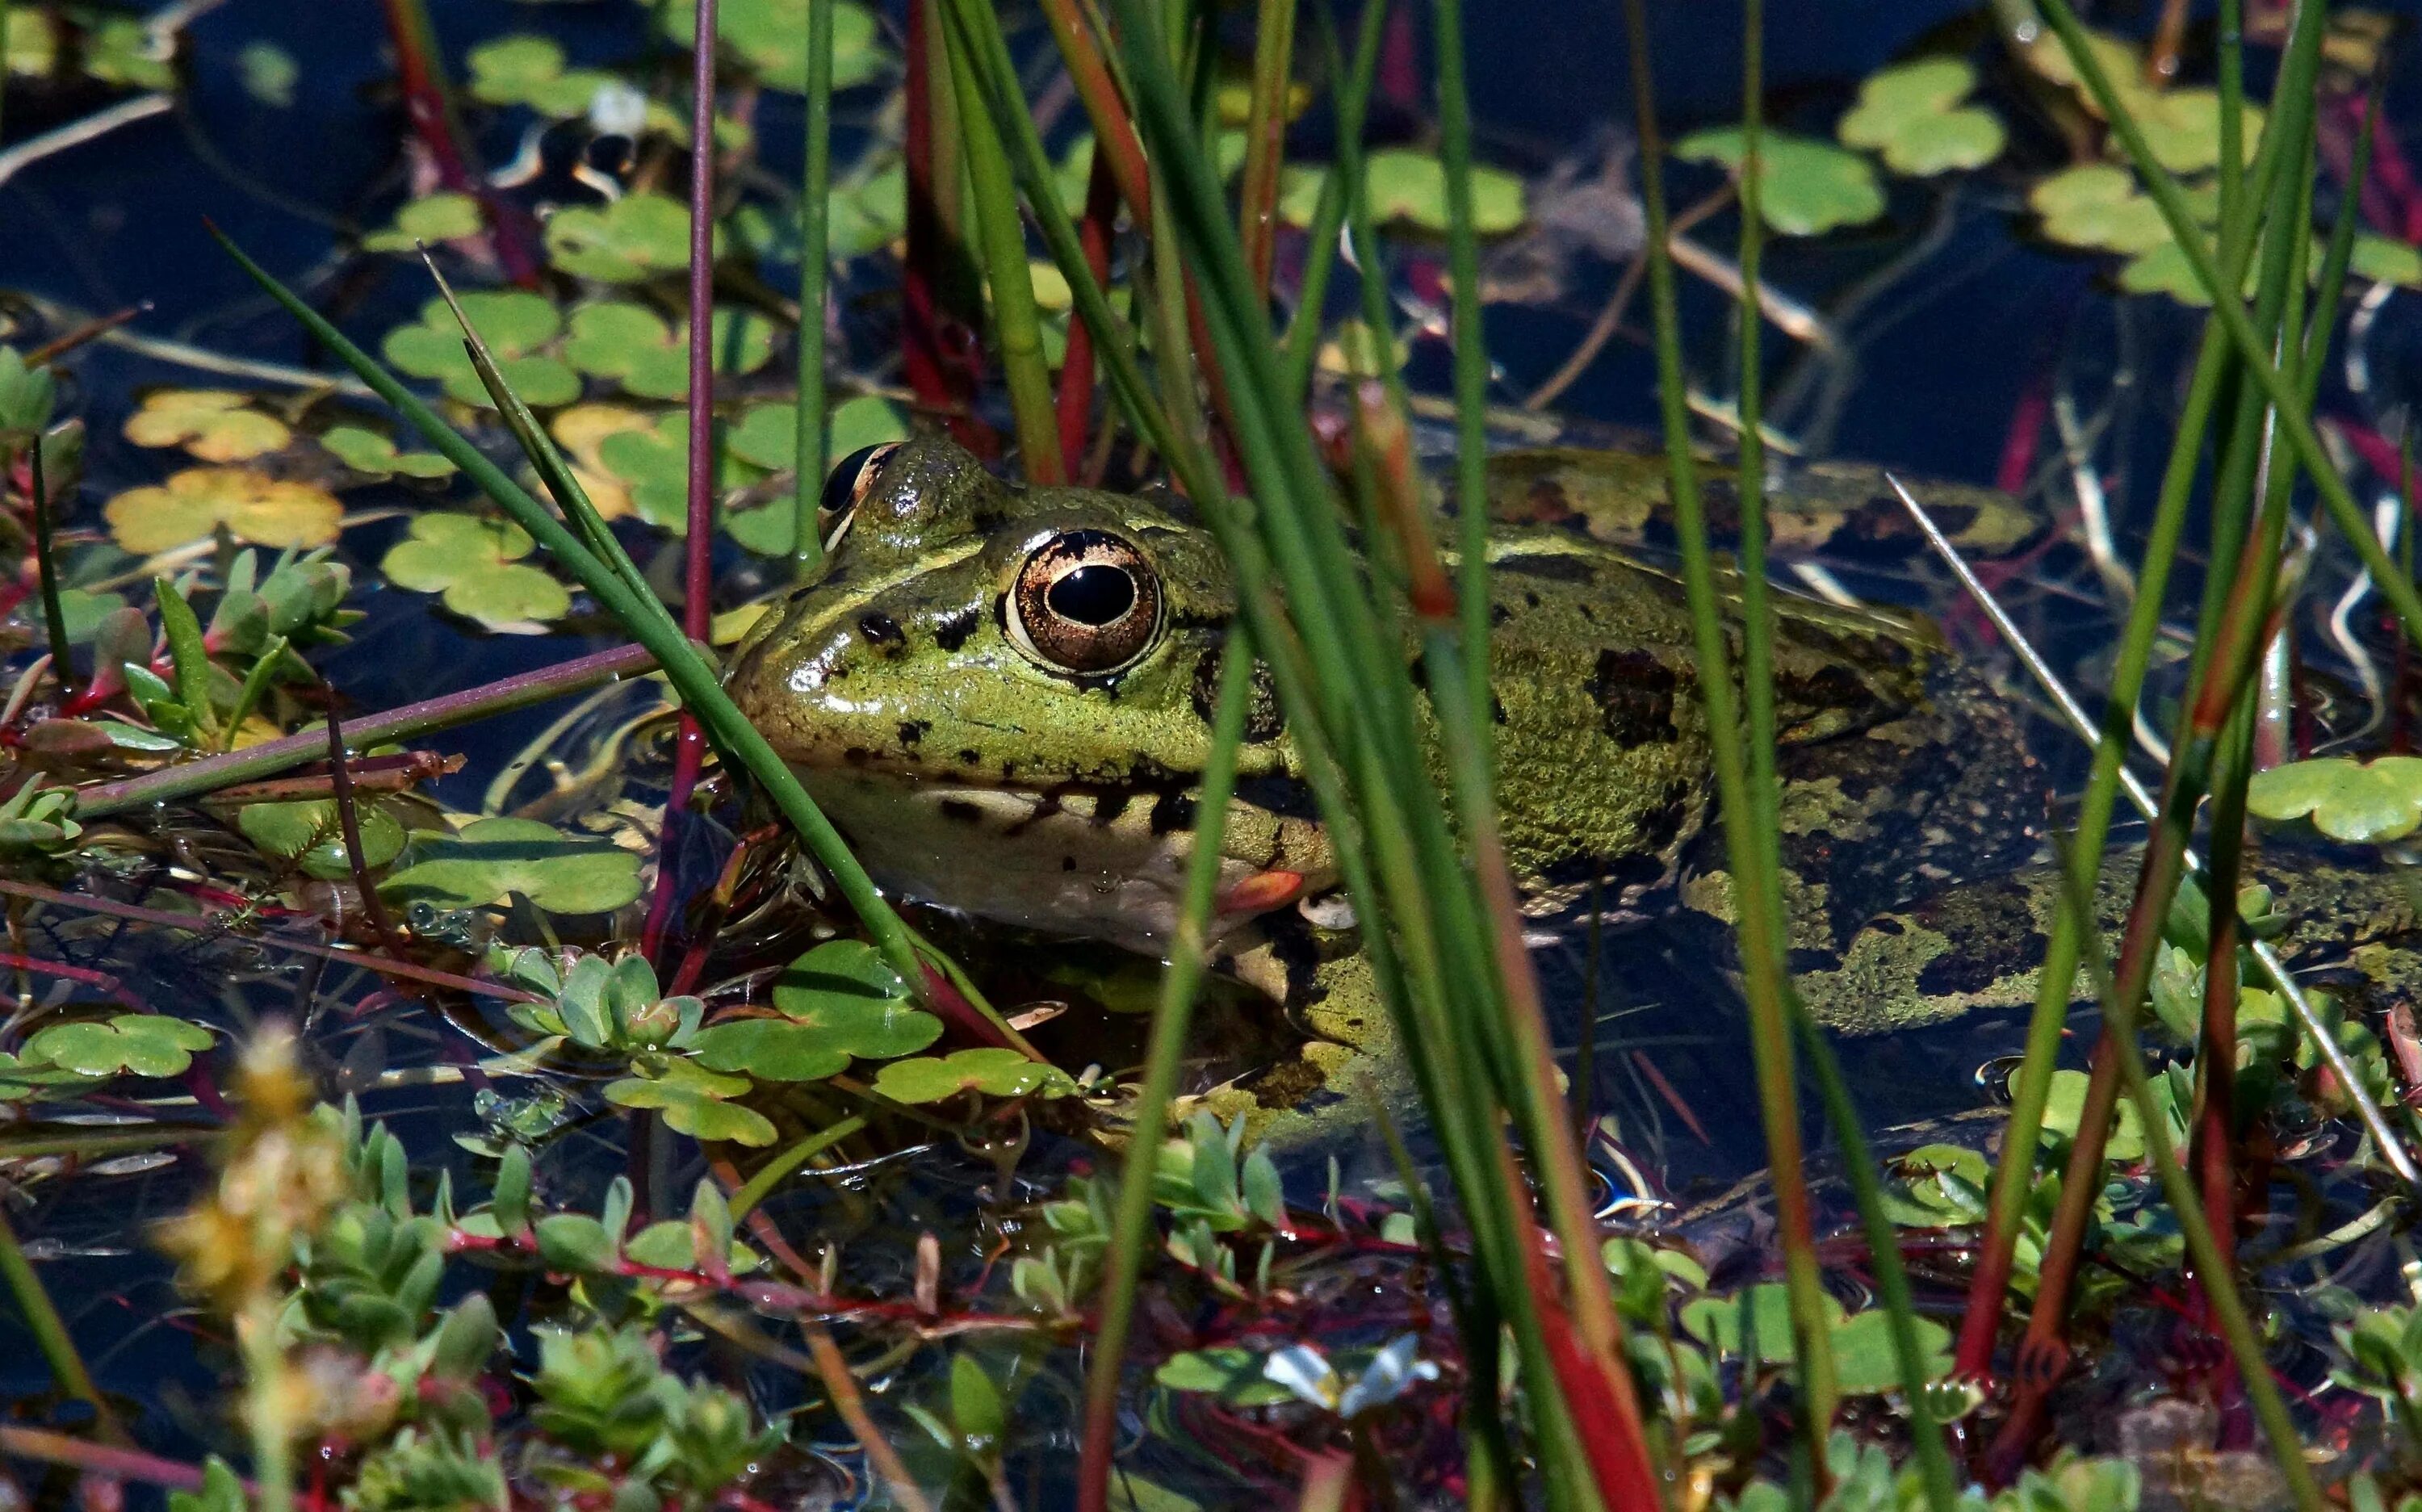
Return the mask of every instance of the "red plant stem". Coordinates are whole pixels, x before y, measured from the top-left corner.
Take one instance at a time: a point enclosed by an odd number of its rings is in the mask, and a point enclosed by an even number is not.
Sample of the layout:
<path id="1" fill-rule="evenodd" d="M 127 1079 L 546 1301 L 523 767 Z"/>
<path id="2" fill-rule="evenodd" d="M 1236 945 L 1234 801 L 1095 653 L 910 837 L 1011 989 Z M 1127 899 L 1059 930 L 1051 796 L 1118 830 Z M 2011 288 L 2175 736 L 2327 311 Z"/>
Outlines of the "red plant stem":
<path id="1" fill-rule="evenodd" d="M 621 676 L 642 674 L 656 666 L 653 654 L 641 646 L 620 647 L 353 721 L 352 733 L 357 743 L 368 746 L 403 740 L 587 689 Z M 148 806 L 214 793 L 241 781 L 251 781 L 325 758 L 325 736 L 320 730 L 310 729 L 277 740 L 153 771 L 139 777 L 76 788 L 76 818 L 86 821 Z"/>
<path id="2" fill-rule="evenodd" d="M 714 113 L 716 98 L 716 0 L 698 0 L 693 44 L 693 109 L 690 185 L 687 506 L 683 612 L 684 633 L 694 641 L 706 641 L 711 630 L 715 514 L 715 441 L 713 371 Z M 695 716 L 685 707 L 680 716 L 674 767 L 659 840 L 656 884 L 643 932 L 642 953 L 661 967 L 668 930 L 679 899 L 678 843 L 703 764 L 706 739 Z"/>
<path id="3" fill-rule="evenodd" d="M 199 1491 L 205 1483 L 204 1472 L 199 1468 L 140 1451 L 93 1443 L 65 1433 L 35 1427 L 0 1425 L 0 1454 L 75 1468 L 111 1480 L 134 1481 L 183 1490 Z M 248 1496 L 252 1490 L 251 1482 L 242 1482 Z"/>
<path id="4" fill-rule="evenodd" d="M 536 996 L 519 989 L 390 958 L 275 935 L 245 936 L 255 943 L 361 968 L 380 975 L 446 987 L 474 995 L 511 1001 L 538 1001 Z M 70 893 L 34 884 L 0 878 L 0 893 L 161 927 L 202 933 L 213 927 L 211 917 L 178 913 Z"/>
<path id="5" fill-rule="evenodd" d="M 509 278 L 518 286 L 535 288 L 540 280 L 540 267 L 529 240 L 530 223 L 520 208 L 498 198 L 472 165 L 472 155 L 445 86 L 435 38 L 421 0 L 383 0 L 390 41 L 395 51 L 409 120 L 446 189 L 469 195 L 479 201 L 492 228 L 496 254 Z"/>
<path id="6" fill-rule="evenodd" d="M 1083 455 L 1091 424 L 1095 377 L 1092 330 L 1083 320 L 1069 321 L 1067 342 L 1058 390 L 1058 417 L 1062 456 L 1072 461 Z M 1107 286 L 1110 242 L 1118 206 L 1117 187 L 1106 154 L 1097 150 L 1091 169 L 1083 215 L 1077 228 L 1087 263 L 1095 282 Z"/>
<path id="7" fill-rule="evenodd" d="M 396 950 L 407 945 L 407 938 L 395 925 L 368 874 L 368 865 L 359 826 L 357 808 L 339 722 L 334 708 L 334 690 L 329 688 L 330 706 L 326 723 L 332 796 L 351 873 L 367 916 L 378 937 Z"/>

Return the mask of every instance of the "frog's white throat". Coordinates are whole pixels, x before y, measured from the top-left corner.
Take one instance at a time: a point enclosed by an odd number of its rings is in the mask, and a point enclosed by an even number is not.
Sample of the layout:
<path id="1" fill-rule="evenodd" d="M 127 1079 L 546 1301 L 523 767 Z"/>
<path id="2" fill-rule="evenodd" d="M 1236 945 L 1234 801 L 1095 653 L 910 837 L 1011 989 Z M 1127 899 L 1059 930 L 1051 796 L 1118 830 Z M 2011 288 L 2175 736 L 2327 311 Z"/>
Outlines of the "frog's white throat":
<path id="1" fill-rule="evenodd" d="M 1073 787 L 1032 789 L 904 780 L 863 771 L 813 768 L 799 771 L 813 798 L 851 838 L 861 861 L 884 889 L 988 919 L 1055 934 L 1101 939 L 1143 953 L 1162 955 L 1175 926 L 1186 867 L 1194 846 L 1190 795 Z M 1260 913 L 1334 885 L 1334 869 L 1325 834 L 1315 822 L 1279 816 L 1241 800 L 1231 804 L 1222 848 L 1221 907 L 1211 927 L 1215 938 Z"/>

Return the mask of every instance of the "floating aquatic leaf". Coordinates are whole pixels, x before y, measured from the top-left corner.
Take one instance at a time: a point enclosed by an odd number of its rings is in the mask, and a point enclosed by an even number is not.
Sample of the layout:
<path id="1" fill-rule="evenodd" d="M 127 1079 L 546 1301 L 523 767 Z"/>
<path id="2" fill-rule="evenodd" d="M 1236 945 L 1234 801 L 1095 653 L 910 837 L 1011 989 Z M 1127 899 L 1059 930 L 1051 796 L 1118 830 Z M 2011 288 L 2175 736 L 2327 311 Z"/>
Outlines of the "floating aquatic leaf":
<path id="1" fill-rule="evenodd" d="M 24 1045 L 27 1062 L 38 1060 L 87 1077 L 104 1077 L 125 1072 L 157 1078 L 180 1076 L 190 1067 L 194 1053 L 210 1047 L 215 1042 L 210 1031 L 181 1020 L 153 1014 L 120 1014 L 104 1020 L 86 1020 L 54 1025 L 36 1032 Z"/>
<path id="2" fill-rule="evenodd" d="M 372 477 L 385 477 L 399 473 L 415 478 L 431 479 L 451 475 L 458 469 L 450 460 L 433 451 L 401 451 L 389 436 L 357 426 L 336 426 L 319 435 L 321 444 L 353 471 Z"/>
<path id="3" fill-rule="evenodd" d="M 760 82 L 777 89 L 796 93 L 805 90 L 809 0 L 722 0 L 717 11 L 716 29 L 720 41 L 742 58 Z M 835 88 L 846 88 L 872 82 L 882 74 L 889 56 L 880 44 L 873 13 L 855 0 L 834 0 L 832 81 Z M 659 10 L 667 36 L 686 47 L 696 36 L 697 13 L 696 0 L 672 0 Z"/>
<path id="4" fill-rule="evenodd" d="M 2422 287 L 2422 251 L 2408 244 L 2369 232 L 2360 232 L 2355 237 L 2349 264 L 2354 276 L 2409 287 Z M 2314 276 L 2319 276 L 2318 260 Z"/>
<path id="5" fill-rule="evenodd" d="M 931 1045 L 942 1032 L 939 1018 L 913 1008 L 901 979 L 872 946 L 857 940 L 836 940 L 818 945 L 794 960 L 773 984 L 773 1005 L 790 1020 L 817 1033 L 821 1047 L 862 1059 L 878 1060 L 911 1054 Z"/>
<path id="6" fill-rule="evenodd" d="M 635 1263 L 668 1269 L 690 1270 L 698 1268 L 694 1232 L 690 1221 L 680 1220 L 668 1220 L 650 1224 L 629 1238 L 623 1246 L 623 1255 Z M 727 1268 L 732 1274 L 745 1274 L 763 1265 L 763 1257 L 746 1245 L 731 1241 L 728 1246 Z"/>
<path id="7" fill-rule="evenodd" d="M 2422 825 L 2422 757 L 2388 756 L 2364 763 L 2338 756 L 2294 762 L 2257 773 L 2248 784 L 2247 808 L 2260 818 L 2282 821 L 2309 816 L 2316 827 L 2335 841 L 2380 843 L 2403 839 Z"/>
<path id="8" fill-rule="evenodd" d="M 266 853 L 299 863 L 306 874 L 331 880 L 350 877 L 351 872 L 337 805 L 332 799 L 252 803 L 237 811 L 237 827 Z M 384 806 L 374 804 L 357 804 L 356 824 L 366 867 L 374 869 L 387 865 L 400 855 L 407 839 L 403 827 Z"/>
<path id="9" fill-rule="evenodd" d="M 414 518 L 409 537 L 392 548 L 382 562 L 382 573 L 396 586 L 422 592 L 441 593 L 447 609 L 493 628 L 547 622 L 562 618 L 570 610 L 570 592 L 543 569 L 523 561 L 533 550 L 533 542 L 518 526 L 463 513 L 426 513 Z"/>
<path id="10" fill-rule="evenodd" d="M 2220 159 L 2219 122 L 2221 104 L 2218 91 L 2209 88 L 2175 88 L 2134 97 L 2130 102 L 2151 153 L 2163 168 L 2175 175 L 2197 173 L 2216 166 Z M 2242 152 L 2250 164 L 2258 148 L 2264 115 L 2259 108 L 2248 104 L 2242 108 Z"/>
<path id="11" fill-rule="evenodd" d="M 211 389 L 167 389 L 149 393 L 122 427 L 126 438 L 140 446 L 157 448 L 177 446 L 206 462 L 228 463 L 249 460 L 286 446 L 291 431 L 278 418 L 251 408 L 251 396 L 236 391 Z"/>
<path id="12" fill-rule="evenodd" d="M 575 838 L 537 821 L 490 817 L 469 824 L 458 835 L 429 840 L 412 864 L 389 877 L 380 890 L 408 902 L 424 901 L 442 908 L 465 909 L 495 903 L 509 892 L 519 892 L 543 910 L 562 914 L 602 913 L 621 908 L 639 896 L 638 857 L 607 843 Z"/>
<path id="13" fill-rule="evenodd" d="M 632 194 L 603 207 L 575 206 L 557 213 L 546 224 L 544 239 L 550 260 L 567 275 L 606 282 L 629 283 L 686 267 L 688 259 L 689 214 L 685 205 L 659 193 Z"/>
<path id="14" fill-rule="evenodd" d="M 554 305 L 540 294 L 519 290 L 469 291 L 459 296 L 466 318 L 491 350 L 500 374 L 518 398 L 535 409 L 567 404 L 580 397 L 580 379 L 569 365 L 539 351 L 559 336 L 562 322 Z M 406 374 L 440 382 L 448 397 L 475 406 L 494 406 L 465 350 L 461 324 L 441 297 L 424 304 L 418 322 L 388 332 L 382 348 L 389 362 Z"/>
<path id="15" fill-rule="evenodd" d="M 668 1063 L 666 1077 L 626 1078 L 607 1084 L 604 1095 L 621 1107 L 659 1110 L 668 1126 L 702 1141 L 726 1141 L 760 1147 L 773 1142 L 777 1133 L 771 1123 L 751 1110 L 724 1100 L 747 1092 L 751 1084 L 744 1078 L 718 1077 L 678 1060 Z"/>
<path id="16" fill-rule="evenodd" d="M 1873 165 L 1865 157 L 1828 143 L 1785 133 L 1770 132 L 1762 134 L 1761 210 L 1766 222 L 1784 235 L 1816 235 L 1839 227 L 1864 223 L 1882 213 L 1886 202 Z M 1744 141 L 1738 127 L 1722 127 L 1694 133 L 1674 144 L 1674 155 L 1686 161 L 1713 162 L 1738 173 Z"/>
<path id="17" fill-rule="evenodd" d="M 574 366 L 590 375 L 614 380 L 633 395 L 662 400 L 684 400 L 688 392 L 688 322 L 672 326 L 643 306 L 625 301 L 610 301 L 583 307 L 573 314 L 562 354 Z M 771 323 L 759 315 L 718 308 L 714 315 L 712 337 L 713 362 L 718 373 L 749 373 L 764 366 L 772 354 L 774 332 Z"/>
<path id="18" fill-rule="evenodd" d="M 888 1063 L 878 1072 L 873 1090 L 879 1095 L 905 1104 L 930 1104 L 970 1091 L 1004 1097 L 1024 1095 L 1040 1091 L 1050 1096 L 1074 1088 L 1074 1083 L 1062 1072 L 1004 1047 L 981 1047 L 956 1051 L 944 1058 L 920 1057 Z"/>
<path id="19" fill-rule="evenodd" d="M 688 420 L 684 412 L 671 411 L 659 416 L 649 428 L 606 434 L 597 443 L 596 453 L 606 469 L 627 488 L 634 512 L 648 523 L 681 536 L 686 534 Z M 764 471 L 737 457 L 728 444 L 718 449 L 715 482 L 718 495 L 757 481 L 765 476 Z"/>
<path id="20" fill-rule="evenodd" d="M 1262 1407 L 1293 1400 L 1296 1394 L 1289 1387 L 1265 1375 L 1264 1356 L 1242 1347 L 1227 1346 L 1182 1352 L 1170 1357 L 1155 1371 L 1155 1383 L 1172 1391 L 1215 1394 L 1233 1407 Z"/>
<path id="21" fill-rule="evenodd" d="M 2080 1124 L 2088 1078 L 2084 1072 L 2064 1068 L 2053 1072 L 2044 1116 L 2044 1130 L 2066 1140 L 2074 1140 Z M 2108 1157 L 2115 1161 L 2133 1161 L 2144 1157 L 2143 1126 L 2132 1099 L 2122 1099 L 2117 1106 L 2116 1121 L 2109 1138 Z"/>
<path id="22" fill-rule="evenodd" d="M 14 7 L 0 10 L 0 67 L 11 73 L 39 77 L 51 74 L 57 65 L 57 38 L 51 16 L 43 11 Z"/>
<path id="23" fill-rule="evenodd" d="M 2079 165 L 2043 179 L 2029 193 L 2029 204 L 2041 218 L 2044 235 L 2064 244 L 2131 254 L 2143 253 L 2170 244 L 2168 226 L 2156 203 L 2138 190 L 2132 173 L 2117 165 L 2099 163 Z"/>
<path id="24" fill-rule="evenodd" d="M 845 1070 L 853 1059 L 849 1051 L 834 1044 L 835 1035 L 818 1026 L 774 1018 L 744 1018 L 703 1028 L 689 1046 L 694 1059 L 711 1069 L 777 1081 L 811 1081 L 824 1079 Z"/>
<path id="25" fill-rule="evenodd" d="M 209 539 L 222 526 L 238 541 L 271 547 L 317 547 L 336 541 L 343 514 L 338 500 L 323 488 L 244 468 L 209 466 L 179 470 L 161 484 L 132 489 L 112 498 L 103 511 L 114 539 L 122 549 L 142 557 Z"/>
<path id="26" fill-rule="evenodd" d="M 1975 87 L 1976 72 L 1965 59 L 1938 55 L 1887 68 L 1862 83 L 1857 105 L 1839 121 L 1836 134 L 1845 145 L 1877 150 L 1895 172 L 1916 176 L 1979 167 L 1999 155 L 2007 139 L 2000 119 L 1991 111 L 1963 103 Z"/>
<path id="27" fill-rule="evenodd" d="M 15 349 L 0 344 L 0 437 L 20 442 L 48 428 L 55 405 L 56 381 L 46 364 L 28 365 Z"/>
<path id="28" fill-rule="evenodd" d="M 588 113 L 599 91 L 618 84 L 611 72 L 590 69 L 567 70 L 564 49 L 552 39 L 535 35 L 516 35 L 496 39 L 474 48 L 467 56 L 470 76 L 467 88 L 475 98 L 495 104 L 525 104 L 545 116 L 567 119 Z"/>
<path id="29" fill-rule="evenodd" d="M 1830 1331 L 1830 1344 L 1836 1366 L 1838 1389 L 1848 1394 L 1879 1394 L 1899 1390 L 1904 1384 L 1899 1361 L 1895 1349 L 1890 1314 L 1872 1308 L 1839 1321 Z M 1929 1318 L 1916 1317 L 1911 1320 L 1917 1337 L 1925 1379 L 1932 1380 L 1948 1374 L 1952 1365 L 1949 1331 Z"/>
<path id="30" fill-rule="evenodd" d="M 632 432 L 647 433 L 654 422 L 649 413 L 618 403 L 584 402 L 560 410 L 549 423 L 549 432 L 564 452 L 574 473 L 601 518 L 616 520 L 635 512 L 629 488 L 608 469 L 599 451 L 606 437 Z"/>
<path id="31" fill-rule="evenodd" d="M 1444 167 L 1435 154 L 1401 148 L 1388 148 L 1370 153 L 1366 160 L 1366 186 L 1370 213 L 1376 225 L 1398 225 L 1442 235 L 1450 227 Z M 1502 235 L 1519 228 L 1528 215 L 1521 180 L 1501 169 L 1476 165 L 1472 174 L 1474 226 L 1481 235 Z M 1282 170 L 1280 213 L 1290 224 L 1308 227 L 1315 216 L 1320 189 L 1330 169 L 1326 165 L 1296 165 Z"/>
<path id="32" fill-rule="evenodd" d="M 466 193 L 443 191 L 408 201 L 401 207 L 391 227 L 366 236 L 362 245 L 371 251 L 411 253 L 418 244 L 434 244 L 473 236 L 482 231 L 483 224 L 478 201 Z"/>
<path id="33" fill-rule="evenodd" d="M 1793 1355 L 1788 1294 L 1781 1284 L 1758 1284 L 1740 1293 L 1724 1297 L 1700 1297 L 1685 1304 L 1678 1315 L 1682 1327 L 1690 1335 L 1721 1353 L 1738 1356 L 1744 1351 L 1744 1331 L 1753 1336 L 1759 1360 L 1769 1364 L 1788 1363 Z M 1830 1326 L 1839 1323 L 1846 1314 L 1840 1303 L 1829 1295 L 1824 1297 L 1822 1309 Z"/>

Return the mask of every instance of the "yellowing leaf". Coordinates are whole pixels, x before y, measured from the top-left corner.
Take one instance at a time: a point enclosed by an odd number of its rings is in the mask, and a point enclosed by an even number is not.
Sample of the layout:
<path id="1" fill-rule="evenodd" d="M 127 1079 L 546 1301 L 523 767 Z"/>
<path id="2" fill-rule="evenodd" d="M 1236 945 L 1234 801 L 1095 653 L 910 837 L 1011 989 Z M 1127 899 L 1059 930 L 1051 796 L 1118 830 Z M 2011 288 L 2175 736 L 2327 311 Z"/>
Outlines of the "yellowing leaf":
<path id="1" fill-rule="evenodd" d="M 285 447 L 291 433 L 281 420 L 250 408 L 250 396 L 236 391 L 207 389 L 167 389 L 149 394 L 122 427 L 126 438 L 140 446 L 155 448 L 181 446 L 191 454 L 207 462 L 226 463 L 248 460 Z"/>
<path id="2" fill-rule="evenodd" d="M 121 548 L 136 555 L 149 555 L 207 539 L 222 525 L 239 541 L 264 546 L 307 548 L 328 544 L 339 534 L 342 513 L 338 499 L 322 488 L 303 482 L 278 480 L 250 469 L 213 466 L 184 469 L 159 485 L 134 488 L 112 498 L 103 511 L 113 537 Z"/>

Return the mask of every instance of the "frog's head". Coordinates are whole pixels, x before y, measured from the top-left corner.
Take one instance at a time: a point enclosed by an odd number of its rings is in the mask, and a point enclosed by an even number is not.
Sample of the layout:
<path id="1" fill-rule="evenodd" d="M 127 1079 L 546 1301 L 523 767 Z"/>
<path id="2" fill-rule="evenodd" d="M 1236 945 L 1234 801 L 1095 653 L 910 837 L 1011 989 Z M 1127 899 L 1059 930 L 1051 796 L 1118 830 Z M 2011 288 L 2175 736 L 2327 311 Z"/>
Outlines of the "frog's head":
<path id="1" fill-rule="evenodd" d="M 738 650 L 729 685 L 736 701 L 857 843 L 873 872 L 889 885 L 985 916 L 1152 948 L 1165 939 L 1190 827 L 1235 595 L 1221 555 L 1184 502 L 1165 494 L 1135 497 L 1082 489 L 1011 486 L 947 439 L 924 437 L 846 458 L 826 486 L 826 506 L 839 514 L 825 573 L 763 616 Z M 1243 776 L 1281 794 L 1227 845 L 1239 878 L 1281 862 L 1280 830 L 1292 828 L 1295 860 L 1313 836 L 1273 703 L 1264 692 L 1239 765 Z"/>

